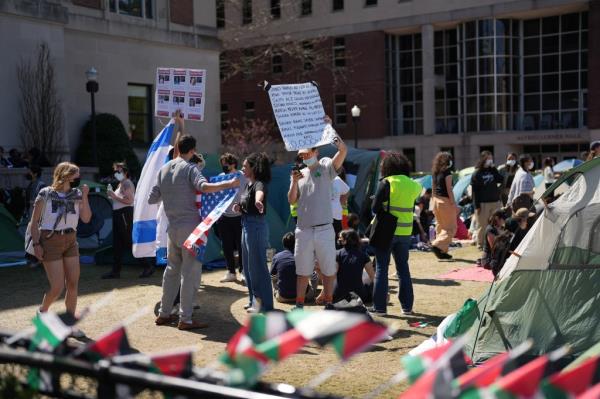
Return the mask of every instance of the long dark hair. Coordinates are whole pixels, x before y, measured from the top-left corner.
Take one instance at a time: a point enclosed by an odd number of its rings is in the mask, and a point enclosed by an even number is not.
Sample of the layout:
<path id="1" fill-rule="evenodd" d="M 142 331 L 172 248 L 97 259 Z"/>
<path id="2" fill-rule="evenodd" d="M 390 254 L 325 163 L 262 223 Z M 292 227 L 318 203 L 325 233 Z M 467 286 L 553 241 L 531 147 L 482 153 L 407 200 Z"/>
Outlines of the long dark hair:
<path id="1" fill-rule="evenodd" d="M 388 151 L 382 161 L 381 166 L 381 173 L 382 177 L 387 177 L 391 176 L 400 175 L 409 176 L 411 167 L 411 163 L 406 156 L 399 152 L 393 151 Z"/>
<path id="2" fill-rule="evenodd" d="M 263 152 L 259 153 L 253 153 L 249 155 L 246 159 L 254 175 L 255 179 L 264 183 L 269 183 L 271 179 L 271 164 L 269 159 L 266 153 Z"/>
<path id="3" fill-rule="evenodd" d="M 487 159 L 487 157 L 492 155 L 493 154 L 489 151 L 482 151 L 480 155 L 480 158 L 477 163 L 475 167 L 476 169 L 480 170 L 484 168 L 485 168 L 485 163 Z"/>
<path id="4" fill-rule="evenodd" d="M 358 249 L 360 246 L 360 239 L 358 233 L 353 229 L 345 229 L 347 230 L 342 230 L 340 233 L 341 238 L 344 240 L 344 246 L 347 250 L 354 249 Z"/>
<path id="5" fill-rule="evenodd" d="M 432 175 L 435 175 L 441 173 L 449 167 L 449 163 L 453 158 L 451 154 L 447 152 L 439 152 L 434 158 L 432 164 Z"/>

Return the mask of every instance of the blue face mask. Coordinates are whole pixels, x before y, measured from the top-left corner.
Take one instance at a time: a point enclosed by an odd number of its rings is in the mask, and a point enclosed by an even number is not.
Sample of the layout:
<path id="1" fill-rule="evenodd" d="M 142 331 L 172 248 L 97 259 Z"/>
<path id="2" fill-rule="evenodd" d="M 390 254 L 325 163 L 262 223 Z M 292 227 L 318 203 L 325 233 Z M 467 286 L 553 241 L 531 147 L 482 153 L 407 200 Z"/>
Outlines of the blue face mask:
<path id="1" fill-rule="evenodd" d="M 303 163 L 308 167 L 313 166 L 317 161 L 316 156 L 313 156 L 313 157 L 306 159 L 303 160 Z"/>

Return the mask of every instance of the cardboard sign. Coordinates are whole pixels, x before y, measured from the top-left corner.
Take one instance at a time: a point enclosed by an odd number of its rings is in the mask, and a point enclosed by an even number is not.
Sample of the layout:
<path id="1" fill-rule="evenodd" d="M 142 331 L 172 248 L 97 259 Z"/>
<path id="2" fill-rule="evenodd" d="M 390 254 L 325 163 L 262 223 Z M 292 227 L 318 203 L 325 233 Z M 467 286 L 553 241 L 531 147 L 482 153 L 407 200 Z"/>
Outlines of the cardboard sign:
<path id="1" fill-rule="evenodd" d="M 323 121 L 325 115 L 320 96 L 316 84 L 310 83 L 275 85 L 269 87 L 268 92 L 277 123 L 287 150 L 294 151 L 305 148 L 312 148 L 330 143 L 336 135 L 335 130 Z"/>
<path id="2" fill-rule="evenodd" d="M 155 104 L 155 116 L 160 117 L 171 117 L 175 111 L 180 110 L 183 118 L 188 120 L 203 121 L 204 115 L 206 70 L 178 68 L 167 68 L 161 67 L 157 68 L 156 81 Z"/>

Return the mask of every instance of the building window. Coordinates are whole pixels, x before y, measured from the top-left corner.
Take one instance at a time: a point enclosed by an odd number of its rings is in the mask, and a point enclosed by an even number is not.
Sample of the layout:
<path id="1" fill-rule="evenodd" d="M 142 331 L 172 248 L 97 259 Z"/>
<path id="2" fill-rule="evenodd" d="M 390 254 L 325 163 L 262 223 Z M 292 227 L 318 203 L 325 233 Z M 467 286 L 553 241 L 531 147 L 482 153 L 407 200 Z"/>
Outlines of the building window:
<path id="1" fill-rule="evenodd" d="M 416 171 L 416 153 L 415 148 L 404 148 L 403 147 L 402 152 L 408 159 L 411 163 L 411 171 L 414 172 Z"/>
<path id="2" fill-rule="evenodd" d="M 493 145 L 491 146 L 481 146 L 479 147 L 480 153 L 486 151 L 490 152 L 493 156 L 494 154 L 494 147 Z"/>
<path id="3" fill-rule="evenodd" d="M 242 9 L 242 24 L 244 25 L 253 23 L 252 22 L 253 15 L 252 12 L 252 0 L 243 0 Z"/>
<path id="4" fill-rule="evenodd" d="M 109 10 L 118 14 L 138 17 L 152 19 L 153 17 L 153 0 L 109 0 Z"/>
<path id="5" fill-rule="evenodd" d="M 314 68 L 314 56 L 313 51 L 314 47 L 312 43 L 307 41 L 306 41 L 302 43 L 303 49 L 303 69 L 307 71 L 315 69 Z"/>
<path id="6" fill-rule="evenodd" d="M 281 17 L 281 4 L 280 0 L 271 0 L 271 17 L 274 19 L 280 19 Z"/>
<path id="7" fill-rule="evenodd" d="M 538 130 L 580 128 L 586 125 L 587 62 L 588 44 L 587 13 L 582 12 L 523 21 L 523 114 L 521 122 L 523 130 Z"/>
<path id="8" fill-rule="evenodd" d="M 436 128 L 435 132 L 439 134 L 445 134 L 449 133 L 454 134 L 461 131 L 461 122 L 459 117 L 460 111 L 460 71 L 458 57 L 458 41 L 456 28 L 435 32 L 434 41 L 434 62 L 435 84 L 435 102 Z"/>
<path id="9" fill-rule="evenodd" d="M 338 67 L 338 68 L 346 66 L 345 47 L 345 38 L 341 37 L 337 37 L 339 38 L 334 38 L 333 49 L 334 67 Z"/>
<path id="10" fill-rule="evenodd" d="M 255 119 L 256 116 L 255 111 L 255 103 L 253 102 L 245 102 L 244 113 L 244 117 L 246 120 L 250 120 Z"/>
<path id="11" fill-rule="evenodd" d="M 421 34 L 399 36 L 391 35 L 386 36 L 385 47 L 386 81 L 386 117 L 390 135 L 404 135 L 423 134 L 422 52 L 421 47 Z"/>
<path id="12" fill-rule="evenodd" d="M 459 37 L 462 45 L 464 73 L 461 77 L 462 88 L 462 106 L 464 116 L 462 130 L 469 132 L 514 130 L 519 111 L 519 94 L 520 90 L 519 73 L 519 46 L 520 30 L 519 21 L 504 19 L 488 19 L 468 22 L 459 26 Z"/>
<path id="13" fill-rule="evenodd" d="M 332 10 L 335 11 L 340 11 L 344 9 L 344 0 L 332 0 Z"/>
<path id="14" fill-rule="evenodd" d="M 272 73 L 282 73 L 283 71 L 283 56 L 280 54 L 278 54 L 277 53 L 272 56 L 271 60 L 272 68 Z"/>
<path id="15" fill-rule="evenodd" d="M 242 79 L 246 80 L 247 79 L 251 79 L 253 75 L 252 62 L 253 64 L 254 58 L 254 51 L 251 49 L 244 49 L 242 52 Z"/>
<path id="16" fill-rule="evenodd" d="M 365 0 L 365 5 L 366 7 L 371 6 L 375 6 L 379 3 L 378 2 L 377 0 Z"/>
<path id="17" fill-rule="evenodd" d="M 301 0 L 301 16 L 305 16 L 313 14 L 312 13 L 312 0 Z"/>
<path id="18" fill-rule="evenodd" d="M 216 16 L 217 28 L 224 28 L 225 26 L 225 0 L 216 0 Z"/>
<path id="19" fill-rule="evenodd" d="M 221 104 L 221 109 L 220 113 L 221 117 L 221 129 L 224 130 L 228 128 L 229 126 L 229 114 L 228 105 L 226 104 Z"/>
<path id="20" fill-rule="evenodd" d="M 138 144 L 144 144 L 149 143 L 152 139 L 153 133 L 152 118 L 151 85 L 128 84 L 128 101 L 129 127 L 130 137 L 132 142 Z"/>
<path id="21" fill-rule="evenodd" d="M 336 125 L 345 125 L 347 122 L 347 108 L 346 95 L 342 94 L 337 94 L 339 95 L 335 95 L 334 110 L 334 121 Z"/>

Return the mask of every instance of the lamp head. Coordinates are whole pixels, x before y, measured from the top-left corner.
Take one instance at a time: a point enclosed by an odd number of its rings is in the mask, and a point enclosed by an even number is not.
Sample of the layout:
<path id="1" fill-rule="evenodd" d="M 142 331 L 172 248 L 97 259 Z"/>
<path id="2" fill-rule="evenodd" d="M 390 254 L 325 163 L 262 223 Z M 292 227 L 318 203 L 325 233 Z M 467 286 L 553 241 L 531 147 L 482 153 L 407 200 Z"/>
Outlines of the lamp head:
<path id="1" fill-rule="evenodd" d="M 85 72 L 88 81 L 96 81 L 98 76 L 98 71 L 93 67 L 92 67 Z"/>
<path id="2" fill-rule="evenodd" d="M 357 105 L 354 105 L 351 110 L 351 113 L 353 118 L 357 118 L 360 117 L 361 110 L 360 109 Z"/>

